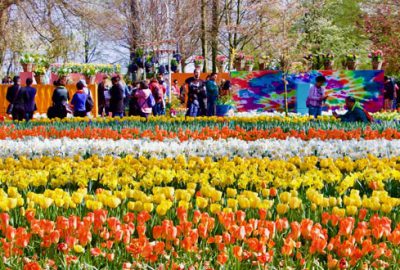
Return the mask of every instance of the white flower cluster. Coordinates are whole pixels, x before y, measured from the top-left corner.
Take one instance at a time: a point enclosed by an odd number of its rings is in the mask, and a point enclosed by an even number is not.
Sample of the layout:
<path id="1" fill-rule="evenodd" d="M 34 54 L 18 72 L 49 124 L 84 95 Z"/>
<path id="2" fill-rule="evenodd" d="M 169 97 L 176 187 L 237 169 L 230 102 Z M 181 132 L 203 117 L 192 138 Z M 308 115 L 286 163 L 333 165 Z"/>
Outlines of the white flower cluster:
<path id="1" fill-rule="evenodd" d="M 363 158 L 370 154 L 379 157 L 387 157 L 400 156 L 400 140 L 350 140 L 346 141 L 336 140 L 325 141 L 317 140 L 304 141 L 299 139 L 290 138 L 286 140 L 269 140 L 245 141 L 236 139 L 220 140 L 191 140 L 183 142 L 176 140 L 167 140 L 162 142 L 146 140 L 116 140 L 68 139 L 52 139 L 29 138 L 21 140 L 0 140 L 0 154 L 1 158 L 24 156 L 29 157 L 54 156 L 69 157 L 77 155 L 83 156 L 92 155 L 102 156 L 106 155 L 121 156 L 128 155 L 160 158 L 175 157 L 179 155 L 204 157 L 208 156 L 218 159 L 225 157 L 232 158 L 236 156 L 260 158 L 267 157 L 273 159 L 286 159 L 296 156 L 300 157 L 313 156 L 338 158 L 347 156 L 353 159 Z"/>

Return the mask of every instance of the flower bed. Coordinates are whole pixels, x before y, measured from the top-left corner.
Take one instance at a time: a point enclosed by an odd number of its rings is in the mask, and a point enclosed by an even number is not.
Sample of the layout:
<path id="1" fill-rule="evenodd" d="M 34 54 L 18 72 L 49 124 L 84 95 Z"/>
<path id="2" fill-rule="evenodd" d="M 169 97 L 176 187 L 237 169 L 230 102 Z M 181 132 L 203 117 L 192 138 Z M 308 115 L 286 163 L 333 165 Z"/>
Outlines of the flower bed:
<path id="1" fill-rule="evenodd" d="M 310 140 L 314 139 L 323 140 L 374 140 L 379 139 L 396 140 L 400 139 L 400 131 L 394 128 L 389 128 L 381 130 L 374 130 L 369 127 L 365 129 L 358 128 L 353 130 L 337 129 L 333 129 L 329 130 L 309 128 L 304 130 L 288 130 L 286 132 L 279 127 L 272 127 L 269 129 L 260 129 L 254 128 L 249 130 L 238 126 L 233 129 L 226 126 L 220 128 L 217 126 L 213 128 L 205 127 L 198 130 L 194 130 L 178 128 L 176 131 L 161 129 L 157 126 L 152 129 L 141 130 L 138 128 L 98 128 L 89 126 L 65 129 L 45 126 L 35 126 L 31 128 L 19 128 L 2 126 L 0 129 L 0 139 L 22 139 L 28 137 L 35 137 L 56 139 L 59 138 L 66 138 L 75 139 L 79 138 L 106 139 L 118 140 L 123 139 L 147 139 L 161 141 L 172 139 L 178 139 L 179 141 L 196 140 L 205 140 L 212 139 L 216 140 L 232 138 L 247 141 L 253 141 L 263 139 L 276 139 L 285 140 L 291 138 L 295 138 L 303 140 Z"/>
<path id="2" fill-rule="evenodd" d="M 150 118 L 148 123 L 137 117 L 121 119 L 97 119 L 37 120 L 27 123 L 5 121 L 0 128 L 0 253 L 0 269 L 287 269 L 396 269 L 400 267 L 400 137 L 400 125 L 395 115 L 379 114 L 380 121 L 371 125 L 342 123 L 326 115 L 317 122 L 308 117 L 274 115 L 222 118 Z"/>
<path id="3" fill-rule="evenodd" d="M 397 213 L 400 203 L 398 166 L 400 158 L 380 159 L 372 157 L 353 161 L 348 158 L 334 160 L 311 157 L 302 160 L 296 157 L 288 161 L 277 160 L 236 158 L 231 161 L 181 157 L 161 160 L 126 157 L 118 160 L 112 157 L 81 159 L 42 158 L 30 160 L 25 158 L 1 160 L 0 173 L 3 185 L 0 208 L 4 213 L 0 215 L 0 225 L 3 261 L 4 266 L 16 268 L 29 265 L 69 265 L 74 269 L 82 269 L 83 265 L 104 266 L 110 269 L 137 269 L 141 266 L 169 267 L 173 269 L 210 267 L 217 268 L 222 265 L 229 269 L 240 267 L 258 268 L 265 265 L 277 265 L 299 268 L 318 264 L 321 268 L 335 269 L 343 264 L 353 267 L 371 265 L 377 268 L 398 265 L 400 230 Z M 23 256 L 30 259 L 19 260 Z"/>
<path id="4" fill-rule="evenodd" d="M 47 156 L 71 157 L 78 156 L 86 157 L 94 155 L 104 156 L 109 155 L 120 157 L 127 155 L 157 158 L 175 157 L 179 155 L 187 157 L 195 156 L 202 157 L 211 156 L 214 160 L 223 158 L 230 159 L 237 157 L 252 158 L 288 159 L 294 157 L 302 158 L 311 156 L 339 158 L 347 156 L 351 159 L 365 158 L 371 155 L 379 157 L 395 157 L 400 156 L 400 140 L 375 140 L 365 141 L 349 140 L 345 141 L 339 140 L 332 140 L 326 141 L 314 140 L 306 141 L 297 139 L 277 140 L 266 140 L 246 141 L 234 139 L 220 140 L 190 140 L 182 142 L 178 140 L 166 140 L 162 142 L 147 140 L 101 140 L 79 139 L 53 139 L 29 138 L 22 140 L 6 140 L 0 141 L 0 158 L 25 156 L 29 158 Z"/>

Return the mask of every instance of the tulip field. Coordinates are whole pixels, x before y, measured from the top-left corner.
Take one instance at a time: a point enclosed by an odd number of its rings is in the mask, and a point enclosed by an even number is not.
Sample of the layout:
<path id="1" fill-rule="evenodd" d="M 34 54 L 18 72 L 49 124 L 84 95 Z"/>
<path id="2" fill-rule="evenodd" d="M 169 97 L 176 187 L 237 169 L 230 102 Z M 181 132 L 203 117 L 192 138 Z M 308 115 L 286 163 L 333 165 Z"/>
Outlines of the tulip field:
<path id="1" fill-rule="evenodd" d="M 265 116 L 218 118 L 150 118 L 148 122 L 138 118 L 114 119 L 77 119 L 55 120 L 39 119 L 28 123 L 3 121 L 0 128 L 0 269 L 158 269 L 294 269 L 400 269 L 400 117 L 396 114 L 375 114 L 375 124 L 342 123 L 327 115 L 317 120 L 299 116 Z"/>

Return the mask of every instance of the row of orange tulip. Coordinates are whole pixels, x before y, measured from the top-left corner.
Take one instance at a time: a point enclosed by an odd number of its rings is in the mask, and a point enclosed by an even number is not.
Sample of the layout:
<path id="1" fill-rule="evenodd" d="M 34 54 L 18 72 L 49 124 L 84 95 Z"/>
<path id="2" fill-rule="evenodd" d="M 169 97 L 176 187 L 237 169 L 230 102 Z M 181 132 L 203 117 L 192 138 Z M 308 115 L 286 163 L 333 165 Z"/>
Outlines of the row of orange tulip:
<path id="1" fill-rule="evenodd" d="M 98 258 L 104 261 L 110 269 L 137 269 L 141 265 L 150 265 L 163 269 L 214 269 L 226 264 L 227 269 L 233 269 L 237 265 L 267 269 L 271 263 L 289 269 L 304 269 L 315 263 L 326 269 L 345 269 L 356 266 L 360 269 L 368 269 L 369 265 L 378 269 L 400 264 L 400 224 L 393 223 L 389 218 L 376 215 L 369 215 L 365 209 L 360 210 L 358 217 L 340 217 L 334 214 L 322 213 L 321 223 L 306 219 L 290 221 L 286 218 L 268 219 L 268 212 L 262 209 L 252 218 L 246 216 L 244 211 L 226 213 L 222 212 L 214 215 L 196 210 L 189 212 L 183 208 L 177 207 L 175 219 L 155 220 L 145 211 L 136 214 L 129 212 L 123 215 L 121 219 L 109 215 L 107 210 L 97 210 L 86 214 L 83 218 L 73 215 L 67 217 L 55 215 L 54 220 L 36 218 L 34 211 L 27 211 L 23 219 L 19 220 L 18 225 L 7 213 L 0 214 L 1 255 L 5 257 L 4 261 L 31 255 L 31 259 L 25 259 L 24 269 L 40 269 L 47 266 L 54 269 L 63 262 L 69 265 L 81 267 L 83 263 L 92 263 Z"/>
<path id="2" fill-rule="evenodd" d="M 162 141 L 166 139 L 174 139 L 178 138 L 181 142 L 191 139 L 203 140 L 210 139 L 220 139 L 235 138 L 247 141 L 252 141 L 260 139 L 279 139 L 296 138 L 304 140 L 316 139 L 325 140 L 339 139 L 340 140 L 363 139 L 369 140 L 380 139 L 400 139 L 400 131 L 392 128 L 388 128 L 381 131 L 368 128 L 364 130 L 360 129 L 349 130 L 351 131 L 337 129 L 325 130 L 321 129 L 295 130 L 285 131 L 278 127 L 270 129 L 256 129 L 248 130 L 238 127 L 232 129 L 228 127 L 218 128 L 205 127 L 199 130 L 186 130 L 180 129 L 176 132 L 166 130 L 156 127 L 155 129 L 141 130 L 138 128 L 122 128 L 120 131 L 109 128 L 85 128 L 59 129 L 52 127 L 38 126 L 28 129 L 18 129 L 13 126 L 2 126 L 0 129 L 0 140 L 9 138 L 14 139 L 18 139 L 28 137 L 61 138 L 65 137 L 69 138 L 110 139 L 116 140 L 121 139 L 129 139 L 148 138 L 152 140 Z"/>

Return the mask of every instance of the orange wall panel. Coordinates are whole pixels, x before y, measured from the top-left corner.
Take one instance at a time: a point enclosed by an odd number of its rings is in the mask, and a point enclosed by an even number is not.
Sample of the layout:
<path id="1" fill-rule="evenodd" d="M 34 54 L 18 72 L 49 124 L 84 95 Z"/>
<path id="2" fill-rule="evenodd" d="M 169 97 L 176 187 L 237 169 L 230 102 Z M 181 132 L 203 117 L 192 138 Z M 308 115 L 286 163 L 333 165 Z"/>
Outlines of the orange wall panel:
<path id="1" fill-rule="evenodd" d="M 34 85 L 33 87 L 37 89 L 37 92 L 35 100 L 37 105 L 38 110 L 37 110 L 40 114 L 47 113 L 48 108 L 52 105 L 52 95 L 55 87 L 51 85 Z M 6 99 L 7 90 L 10 85 L 0 85 L 0 115 L 5 115 L 7 107 L 8 107 L 9 103 Z M 91 92 L 92 98 L 94 102 L 94 107 L 92 111 L 92 115 L 97 116 L 98 109 L 97 94 L 97 85 L 89 85 L 88 87 Z M 67 85 L 66 87 L 68 90 L 71 99 L 76 90 L 75 85 Z"/>

